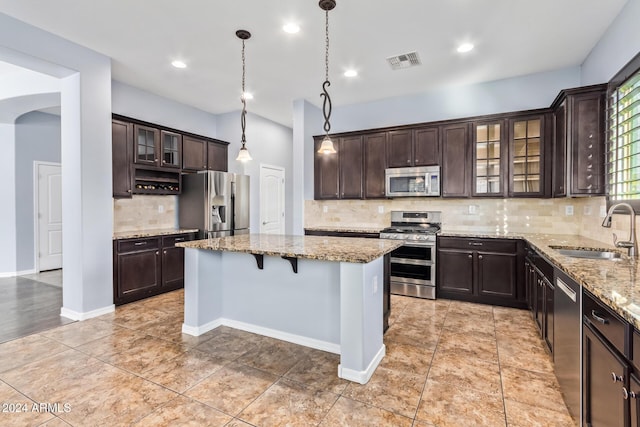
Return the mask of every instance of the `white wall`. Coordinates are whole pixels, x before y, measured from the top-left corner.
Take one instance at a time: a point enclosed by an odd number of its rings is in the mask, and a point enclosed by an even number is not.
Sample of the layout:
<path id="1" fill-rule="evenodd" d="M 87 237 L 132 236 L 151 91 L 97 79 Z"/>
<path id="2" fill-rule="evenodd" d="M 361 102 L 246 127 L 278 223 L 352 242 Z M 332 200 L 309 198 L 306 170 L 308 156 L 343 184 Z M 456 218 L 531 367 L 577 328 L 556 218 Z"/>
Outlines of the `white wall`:
<path id="1" fill-rule="evenodd" d="M 390 98 L 368 103 L 334 107 L 331 119 L 331 133 L 339 132 L 467 117 L 549 107 L 561 89 L 580 86 L 580 67 L 572 67 L 563 69 L 471 85 L 451 87 L 433 91 L 406 96 Z"/>
<path id="2" fill-rule="evenodd" d="M 217 115 L 217 138 L 229 142 L 229 172 L 245 174 L 250 175 L 250 228 L 252 233 L 258 233 L 260 229 L 259 219 L 260 197 L 260 163 L 285 168 L 285 234 L 291 234 L 293 229 L 292 219 L 293 215 L 292 184 L 294 174 L 292 165 L 293 159 L 293 136 L 292 129 L 251 113 L 247 113 L 246 122 L 246 146 L 252 156 L 253 160 L 244 164 L 235 160 L 241 145 L 241 134 L 240 111 Z"/>
<path id="3" fill-rule="evenodd" d="M 0 59 L 30 69 L 61 78 L 61 118 L 63 209 L 63 244 L 64 250 L 63 267 L 65 271 L 63 287 L 63 311 L 70 317 L 81 318 L 112 307 L 112 248 L 111 129 L 111 70 L 109 58 L 0 13 Z"/>
<path id="4" fill-rule="evenodd" d="M 60 163 L 61 151 L 60 116 L 38 112 L 29 112 L 17 118 L 15 125 L 15 154 L 16 232 L 19 237 L 16 242 L 16 271 L 32 271 L 35 267 L 34 230 L 34 161 L 42 161 Z"/>
<path id="5" fill-rule="evenodd" d="M 15 127 L 13 123 L 9 124 L 0 123 L 0 148 L 3 154 L 0 160 L 0 182 L 4 183 L 0 188 L 0 197 L 4 206 L 0 211 L 0 277 L 14 274 L 16 270 L 16 239 L 15 180 Z"/>
<path id="6" fill-rule="evenodd" d="M 640 52 L 640 0 L 629 0 L 625 6 L 592 50 L 582 65 L 581 72 L 581 79 L 582 85 L 587 85 L 607 82 L 636 55 Z"/>
<path id="7" fill-rule="evenodd" d="M 168 99 L 114 80 L 112 84 L 112 109 L 113 113 L 149 122 L 200 135 L 211 137 L 216 137 L 216 115 Z"/>

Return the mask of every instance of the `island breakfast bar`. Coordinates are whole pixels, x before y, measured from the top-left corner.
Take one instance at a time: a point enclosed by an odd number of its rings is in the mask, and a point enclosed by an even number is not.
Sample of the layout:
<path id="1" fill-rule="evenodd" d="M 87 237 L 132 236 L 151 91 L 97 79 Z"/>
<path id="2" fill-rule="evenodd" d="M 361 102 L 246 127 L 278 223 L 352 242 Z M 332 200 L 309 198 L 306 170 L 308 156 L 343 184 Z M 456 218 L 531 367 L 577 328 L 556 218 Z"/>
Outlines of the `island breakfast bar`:
<path id="1" fill-rule="evenodd" d="M 185 248 L 185 299 L 183 333 L 197 336 L 223 325 L 339 354 L 338 377 L 364 384 L 368 381 L 385 354 L 383 339 L 383 304 L 384 256 L 401 245 L 398 241 L 379 239 L 251 234 L 186 242 L 177 245 Z"/>

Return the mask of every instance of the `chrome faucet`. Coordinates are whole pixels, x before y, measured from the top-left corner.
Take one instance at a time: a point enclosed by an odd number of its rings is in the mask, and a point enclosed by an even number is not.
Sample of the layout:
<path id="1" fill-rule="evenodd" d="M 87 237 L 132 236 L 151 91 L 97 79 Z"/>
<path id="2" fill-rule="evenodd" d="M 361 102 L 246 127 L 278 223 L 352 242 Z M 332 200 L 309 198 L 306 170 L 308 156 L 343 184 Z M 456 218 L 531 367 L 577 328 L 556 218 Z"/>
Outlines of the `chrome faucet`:
<path id="1" fill-rule="evenodd" d="M 602 226 L 609 228 L 611 227 L 611 218 L 614 212 L 620 207 L 625 208 L 629 211 L 630 217 L 630 229 L 628 241 L 619 241 L 615 233 L 613 233 L 613 238 L 615 247 L 628 249 L 628 254 L 631 258 L 637 256 L 638 250 L 635 227 L 635 212 L 632 206 L 627 203 L 617 203 L 612 205 L 603 221 Z"/>

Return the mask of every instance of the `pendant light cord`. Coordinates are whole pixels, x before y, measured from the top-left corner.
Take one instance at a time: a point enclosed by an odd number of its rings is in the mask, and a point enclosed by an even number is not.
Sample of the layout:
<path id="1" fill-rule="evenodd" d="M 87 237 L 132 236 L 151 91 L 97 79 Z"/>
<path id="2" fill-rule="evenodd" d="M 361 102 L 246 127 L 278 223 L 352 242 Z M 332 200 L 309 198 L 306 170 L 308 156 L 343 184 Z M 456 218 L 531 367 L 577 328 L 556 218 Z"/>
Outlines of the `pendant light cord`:
<path id="1" fill-rule="evenodd" d="M 325 80 L 322 86 L 323 88 L 323 93 L 320 95 L 323 99 L 323 107 L 324 125 L 323 127 L 328 138 L 331 126 L 329 121 L 330 119 L 332 107 L 331 100 L 327 88 L 330 84 L 329 77 L 329 11 L 325 9 L 325 27 L 326 37 L 325 60 Z"/>
<path id="2" fill-rule="evenodd" d="M 241 138 L 242 148 L 246 147 L 245 146 L 246 140 L 245 134 L 246 122 L 246 107 L 245 84 L 245 41 L 243 38 L 242 43 L 242 89 L 241 100 L 243 105 L 242 109 L 241 118 L 241 124 L 242 134 Z"/>

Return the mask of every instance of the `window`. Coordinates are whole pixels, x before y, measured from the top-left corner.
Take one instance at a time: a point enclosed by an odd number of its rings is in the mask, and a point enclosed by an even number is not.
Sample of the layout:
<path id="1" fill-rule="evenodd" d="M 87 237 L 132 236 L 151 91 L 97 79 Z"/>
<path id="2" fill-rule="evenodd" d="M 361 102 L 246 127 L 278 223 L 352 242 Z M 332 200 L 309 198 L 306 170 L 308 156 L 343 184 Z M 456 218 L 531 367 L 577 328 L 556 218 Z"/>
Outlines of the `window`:
<path id="1" fill-rule="evenodd" d="M 622 201 L 630 202 L 636 210 L 640 210 L 640 71 L 638 67 L 640 63 L 639 56 L 633 60 L 609 83 L 608 124 L 607 176 L 608 180 L 608 200 L 609 204 Z M 635 68 L 632 74 L 628 71 L 631 67 Z"/>

